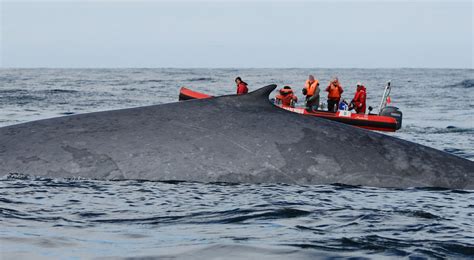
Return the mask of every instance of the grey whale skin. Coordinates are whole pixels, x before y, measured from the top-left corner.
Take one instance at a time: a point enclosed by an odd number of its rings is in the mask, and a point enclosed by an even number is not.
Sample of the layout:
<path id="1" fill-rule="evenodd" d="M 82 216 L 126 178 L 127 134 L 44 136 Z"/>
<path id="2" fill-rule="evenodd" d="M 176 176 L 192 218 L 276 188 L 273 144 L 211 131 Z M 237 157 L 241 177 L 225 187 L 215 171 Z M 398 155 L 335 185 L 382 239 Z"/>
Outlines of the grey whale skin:
<path id="1" fill-rule="evenodd" d="M 215 98 L 69 116 L 36 121 L 0 128 L 0 174 L 16 173 L 52 177 L 79 177 L 99 179 L 123 179 L 172 180 L 210 182 L 266 183 L 325 184 L 337 183 L 381 187 L 438 187 L 460 189 L 474 189 L 474 162 L 427 147 L 378 133 L 323 119 L 304 116 L 283 110 L 272 105 L 268 100 L 268 96 L 277 85 L 269 85 L 243 96 L 232 95 Z"/>

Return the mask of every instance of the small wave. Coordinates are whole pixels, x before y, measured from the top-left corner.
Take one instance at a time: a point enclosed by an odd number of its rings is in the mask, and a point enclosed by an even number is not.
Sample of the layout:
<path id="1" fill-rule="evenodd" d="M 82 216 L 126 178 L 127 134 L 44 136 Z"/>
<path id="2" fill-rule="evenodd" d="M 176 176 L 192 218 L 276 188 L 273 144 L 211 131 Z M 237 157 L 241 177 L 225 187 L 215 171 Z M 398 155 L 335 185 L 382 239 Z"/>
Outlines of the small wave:
<path id="1" fill-rule="evenodd" d="M 4 198 L 0 198 L 0 203 L 15 204 L 25 204 L 25 203 L 20 201 L 16 201 Z"/>
<path id="2" fill-rule="evenodd" d="M 415 187 L 417 188 L 413 188 L 413 190 L 422 191 L 430 191 L 437 192 L 446 191 L 450 191 L 452 190 L 448 188 L 436 187 Z"/>
<path id="3" fill-rule="evenodd" d="M 150 79 L 148 80 L 144 80 L 138 81 L 138 84 L 155 83 L 160 83 L 164 81 L 165 80 L 157 79 Z"/>
<path id="4" fill-rule="evenodd" d="M 423 248 L 426 241 L 418 241 L 402 240 L 391 238 L 384 237 L 377 235 L 367 235 L 369 236 L 357 237 L 344 237 L 337 241 L 335 241 L 339 243 L 339 248 L 345 250 L 357 250 L 382 251 L 389 253 L 395 253 L 402 257 L 404 255 L 407 256 L 411 254 L 408 251 L 410 248 L 415 246 L 419 248 Z M 429 257 L 439 257 L 444 255 L 430 251 L 423 253 Z"/>
<path id="5" fill-rule="evenodd" d="M 86 85 L 95 85 L 101 82 L 100 80 L 92 79 L 79 79 L 77 80 L 73 80 L 72 83 L 77 86 Z"/>
<path id="6" fill-rule="evenodd" d="M 32 177 L 30 175 L 19 173 L 10 173 L 3 176 L 2 180 L 28 180 Z"/>
<path id="7" fill-rule="evenodd" d="M 412 210 L 414 211 L 408 210 L 404 210 L 396 212 L 403 215 L 411 216 L 419 218 L 428 219 L 432 219 L 439 220 L 443 219 L 443 218 L 432 213 L 421 210 Z"/>
<path id="8" fill-rule="evenodd" d="M 466 150 L 455 148 L 444 148 L 443 151 L 444 151 L 451 154 L 459 156 L 465 158 L 470 158 L 471 156 L 472 155 L 468 154 Z"/>
<path id="9" fill-rule="evenodd" d="M 130 87 L 126 87 L 128 88 L 122 88 L 123 91 L 138 91 L 138 88 Z"/>
<path id="10" fill-rule="evenodd" d="M 358 237 L 343 237 L 339 239 L 335 239 L 323 241 L 312 241 L 312 243 L 304 243 L 302 244 L 298 243 L 286 244 L 284 245 L 307 249 L 317 249 L 326 251 L 355 252 L 365 251 L 374 252 L 384 252 L 384 255 L 400 256 L 408 256 L 411 254 L 408 250 L 413 244 L 407 241 L 405 241 L 373 235 Z"/>
<path id="11" fill-rule="evenodd" d="M 165 180 L 161 181 L 156 181 L 159 182 L 168 184 L 172 184 L 174 185 L 178 184 L 187 183 L 186 181 L 174 180 Z M 150 182 L 149 180 L 136 180 L 139 182 Z M 154 181 L 150 181 L 152 182 Z"/>
<path id="12" fill-rule="evenodd" d="M 76 214 L 81 217 L 84 218 L 92 218 L 101 217 L 107 215 L 106 213 L 96 212 L 77 212 Z"/>
<path id="13" fill-rule="evenodd" d="M 362 188 L 362 186 L 358 185 L 351 185 L 340 183 L 332 183 L 334 184 L 330 184 L 335 187 L 336 187 L 336 190 L 343 189 L 341 190 L 348 189 L 355 189 Z"/>
<path id="14" fill-rule="evenodd" d="M 4 218 L 23 218 L 28 215 L 17 210 L 13 209 L 6 208 L 0 207 L 0 216 L 2 216 L 2 220 Z"/>
<path id="15" fill-rule="evenodd" d="M 261 213 L 246 215 L 238 216 L 230 218 L 226 218 L 216 221 L 219 223 L 227 223 L 225 224 L 234 223 L 238 223 L 253 219 L 279 219 L 294 218 L 311 214 L 311 213 L 307 211 L 289 208 L 282 208 L 284 209 L 279 209 Z"/>
<path id="16" fill-rule="evenodd" d="M 0 95 L 0 101 L 1 99 L 3 103 L 4 102 L 11 104 L 15 104 L 17 106 L 21 106 L 33 103 L 40 101 L 43 101 L 47 99 L 44 95 L 40 96 L 30 95 L 25 93 L 10 95 Z"/>
<path id="17" fill-rule="evenodd" d="M 223 244 L 218 243 L 195 246 L 181 246 L 168 251 L 163 254 L 155 254 L 142 257 L 127 257 L 127 259 L 212 259 L 227 259 L 231 260 L 240 259 L 306 259 L 315 259 L 359 259 L 363 260 L 370 258 L 341 256 L 333 252 L 318 251 L 309 249 L 303 250 L 295 250 L 294 247 L 290 246 L 281 245 L 277 247 L 273 245 L 269 246 L 264 244 L 251 245 L 245 244 Z M 238 237 L 233 237 L 234 241 L 246 240 L 246 238 Z"/>
<path id="18" fill-rule="evenodd" d="M 422 134 L 437 134 L 458 133 L 463 133 L 474 134 L 474 128 L 466 128 L 458 127 L 451 125 L 449 125 L 443 128 L 437 127 L 421 127 L 414 125 L 407 125 L 405 128 L 407 131 Z"/>
<path id="19" fill-rule="evenodd" d="M 467 79 L 469 80 L 465 80 L 460 83 L 460 85 L 461 85 L 465 88 L 470 88 L 474 87 L 474 79 Z"/>
<path id="20" fill-rule="evenodd" d="M 0 94 L 3 95 L 20 94 L 22 93 L 25 94 L 29 91 L 27 91 L 23 89 L 7 89 L 5 90 L 0 90 Z"/>
<path id="21" fill-rule="evenodd" d="M 189 81 L 193 82 L 200 81 L 211 81 L 214 79 L 210 77 L 199 77 L 197 78 L 192 78 L 187 81 Z"/>
<path id="22" fill-rule="evenodd" d="M 119 224 L 162 224 L 171 223 L 177 220 L 187 217 L 188 216 L 154 216 L 156 217 L 140 218 L 128 218 L 106 219 L 96 219 L 92 221 L 94 222 L 100 223 Z"/>
<path id="23" fill-rule="evenodd" d="M 447 133 L 474 133 L 474 128 L 462 128 L 450 125 L 443 129 L 439 129 L 436 131 L 433 132 L 436 133 L 442 133 L 440 134 Z"/>
<path id="24" fill-rule="evenodd" d="M 471 245 L 452 241 L 448 241 L 450 242 L 436 243 L 435 246 L 444 251 L 446 251 L 452 254 L 456 254 L 461 255 L 474 257 L 474 245 Z"/>
<path id="25" fill-rule="evenodd" d="M 80 92 L 76 90 L 57 89 L 50 89 L 52 90 L 48 90 L 44 91 L 45 93 L 50 94 L 74 94 Z"/>
<path id="26" fill-rule="evenodd" d="M 450 85 L 447 86 L 449 87 L 456 87 L 469 88 L 473 88 L 474 86 L 474 79 L 467 79 L 465 80 L 464 80 L 458 83 Z"/>
<path id="27" fill-rule="evenodd" d="M 22 212 L 12 209 L 4 208 L 0 208 L 0 216 L 4 219 L 12 219 L 30 221 L 40 222 L 47 223 L 56 223 L 60 221 L 67 223 L 77 223 L 79 224 L 83 222 L 73 220 L 58 216 L 40 216 L 34 215 L 30 212 Z"/>
<path id="28" fill-rule="evenodd" d="M 16 81 L 16 80 L 20 80 L 16 77 L 0 76 L 0 82 L 7 83 L 12 83 Z"/>
<path id="29" fill-rule="evenodd" d="M 295 218 L 311 214 L 311 212 L 290 208 L 283 208 L 280 209 L 261 211 L 246 209 L 237 209 L 225 211 L 213 212 L 204 212 L 194 213 L 187 215 L 160 216 L 156 216 L 144 218 L 120 219 L 97 219 L 93 222 L 104 223 L 115 223 L 138 224 L 171 224 L 176 222 L 194 224 L 234 224 L 243 223 L 250 220 L 262 220 Z"/>

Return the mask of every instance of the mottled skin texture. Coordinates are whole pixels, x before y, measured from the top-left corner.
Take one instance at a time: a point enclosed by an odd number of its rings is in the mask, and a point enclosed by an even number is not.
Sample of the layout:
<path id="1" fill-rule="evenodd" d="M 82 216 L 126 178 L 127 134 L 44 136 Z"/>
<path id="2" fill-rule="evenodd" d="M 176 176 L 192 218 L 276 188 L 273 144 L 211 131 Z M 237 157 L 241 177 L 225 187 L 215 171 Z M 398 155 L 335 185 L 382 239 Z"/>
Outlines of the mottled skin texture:
<path id="1" fill-rule="evenodd" d="M 182 180 L 187 181 L 217 182 L 324 184 L 337 183 L 383 187 L 439 187 L 463 189 L 474 189 L 474 162 L 427 147 L 385 135 L 322 119 L 300 115 L 279 109 L 268 102 L 268 95 L 276 86 L 270 85 L 247 95 L 237 96 L 224 96 L 216 98 L 70 116 L 37 121 L 0 128 L 0 174 L 17 173 L 54 177 L 80 177 L 104 179 Z"/>

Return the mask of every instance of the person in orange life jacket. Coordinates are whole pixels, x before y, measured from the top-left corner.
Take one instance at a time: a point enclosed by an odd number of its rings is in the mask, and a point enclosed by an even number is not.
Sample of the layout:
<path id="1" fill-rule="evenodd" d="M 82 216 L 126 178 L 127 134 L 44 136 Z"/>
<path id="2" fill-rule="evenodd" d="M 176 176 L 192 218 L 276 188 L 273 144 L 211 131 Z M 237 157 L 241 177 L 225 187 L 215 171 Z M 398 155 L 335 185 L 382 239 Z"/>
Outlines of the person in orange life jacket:
<path id="1" fill-rule="evenodd" d="M 246 94 L 248 93 L 248 87 L 247 89 L 248 84 L 245 82 L 239 77 L 238 76 L 235 80 L 237 87 L 237 95 Z"/>
<path id="2" fill-rule="evenodd" d="M 306 97 L 306 110 L 310 112 L 311 111 L 318 110 L 319 106 L 320 99 L 320 95 L 319 80 L 315 79 L 313 75 L 309 75 L 308 79 L 305 83 L 305 87 L 303 88 L 302 92 Z"/>
<path id="3" fill-rule="evenodd" d="M 361 114 L 365 114 L 366 112 L 366 89 L 359 81 L 357 84 L 357 89 L 353 99 L 351 102 L 351 104 L 350 108 L 353 109 L 351 108 L 355 109 L 356 113 Z"/>
<path id="4" fill-rule="evenodd" d="M 296 103 L 298 99 L 296 95 L 294 95 L 293 91 L 290 86 L 284 86 L 283 88 L 279 90 L 279 94 L 277 94 L 275 98 L 276 98 L 277 102 L 282 104 L 283 106 L 294 107 L 294 103 Z"/>
<path id="5" fill-rule="evenodd" d="M 336 77 L 332 80 L 331 80 L 326 90 L 328 93 L 328 98 L 327 103 L 328 101 L 328 111 L 335 112 L 337 110 L 341 96 L 343 92 L 343 90 L 339 82 L 337 77 Z"/>

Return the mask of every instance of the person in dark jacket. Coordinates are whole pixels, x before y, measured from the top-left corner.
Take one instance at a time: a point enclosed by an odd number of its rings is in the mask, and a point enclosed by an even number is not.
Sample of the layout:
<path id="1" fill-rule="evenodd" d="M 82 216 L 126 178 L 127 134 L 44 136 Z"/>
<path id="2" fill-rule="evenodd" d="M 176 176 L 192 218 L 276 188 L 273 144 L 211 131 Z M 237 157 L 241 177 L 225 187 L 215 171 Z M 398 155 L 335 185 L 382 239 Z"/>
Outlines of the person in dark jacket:
<path id="1" fill-rule="evenodd" d="M 235 80 L 237 87 L 237 95 L 246 94 L 248 93 L 248 84 L 245 82 L 239 77 L 238 76 Z"/>

